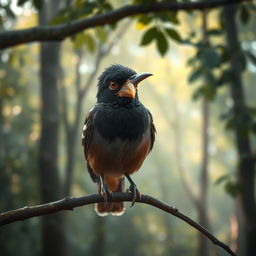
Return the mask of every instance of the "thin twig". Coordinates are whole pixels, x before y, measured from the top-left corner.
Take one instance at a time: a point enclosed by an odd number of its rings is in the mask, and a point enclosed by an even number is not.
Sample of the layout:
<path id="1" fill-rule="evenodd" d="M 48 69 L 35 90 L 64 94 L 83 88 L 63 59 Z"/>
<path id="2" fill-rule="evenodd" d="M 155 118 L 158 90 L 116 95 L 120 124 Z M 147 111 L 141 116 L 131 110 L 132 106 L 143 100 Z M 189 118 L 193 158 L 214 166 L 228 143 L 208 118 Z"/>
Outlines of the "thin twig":
<path id="1" fill-rule="evenodd" d="M 97 194 L 93 194 L 86 196 L 78 197 L 66 198 L 56 201 L 44 204 L 31 207 L 27 206 L 19 209 L 6 212 L 0 214 L 0 226 L 3 226 L 13 222 L 23 220 L 37 216 L 41 216 L 43 215 L 50 214 L 64 210 L 73 210 L 74 208 L 83 206 L 104 201 L 103 197 Z M 184 214 L 178 211 L 178 209 L 160 201 L 148 195 L 142 195 L 140 199 L 136 199 L 136 202 L 148 204 L 164 211 L 172 215 L 177 217 L 196 229 L 206 236 L 210 240 L 215 244 L 220 247 L 221 247 L 232 256 L 237 256 L 230 248 L 229 246 L 219 240 L 213 235 L 199 224 L 194 221 Z M 132 201 L 132 197 L 131 193 L 127 193 L 115 192 L 109 200 L 111 202 L 115 202 Z"/>
<path id="2" fill-rule="evenodd" d="M 39 41 L 58 41 L 63 40 L 68 37 L 84 30 L 98 26 L 109 24 L 113 24 L 122 19 L 132 16 L 140 14 L 154 13 L 170 11 L 187 10 L 201 10 L 213 8 L 238 3 L 250 2 L 252 0 L 216 0 L 214 1 L 184 2 L 159 2 L 146 5 L 144 4 L 128 5 L 108 12 L 83 19 L 70 22 L 66 24 L 62 24 L 53 26 L 41 26 L 25 29 L 1 32 L 0 35 L 0 49 L 3 49 L 12 46 L 24 43 Z"/>

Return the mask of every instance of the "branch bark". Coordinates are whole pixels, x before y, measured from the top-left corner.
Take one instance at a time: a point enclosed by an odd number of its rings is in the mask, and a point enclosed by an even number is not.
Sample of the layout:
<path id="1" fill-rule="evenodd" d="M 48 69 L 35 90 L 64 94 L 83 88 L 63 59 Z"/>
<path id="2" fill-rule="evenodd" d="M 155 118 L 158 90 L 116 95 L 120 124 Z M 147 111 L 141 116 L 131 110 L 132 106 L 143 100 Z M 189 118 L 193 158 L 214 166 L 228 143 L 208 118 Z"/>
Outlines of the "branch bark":
<path id="1" fill-rule="evenodd" d="M 37 216 L 55 213 L 64 210 L 73 210 L 74 208 L 100 202 L 105 202 L 102 196 L 98 194 L 93 194 L 88 196 L 76 197 L 71 197 L 48 203 L 31 207 L 26 206 L 22 208 L 15 210 L 8 211 L 0 214 L 0 226 L 3 226 L 13 222 L 23 220 Z M 152 206 L 162 210 L 182 220 L 199 231 L 203 234 L 216 245 L 222 248 L 232 256 L 237 256 L 229 247 L 229 246 L 219 240 L 215 237 L 208 231 L 199 224 L 194 221 L 174 207 L 160 201 L 148 195 L 141 195 L 141 199 L 136 199 L 136 202 L 148 204 Z M 131 193 L 126 192 L 124 193 L 118 192 L 114 192 L 108 202 L 113 202 L 132 201 L 132 197 Z"/>
<path id="2" fill-rule="evenodd" d="M 70 22 L 66 24 L 57 25 L 53 26 L 41 26 L 18 30 L 2 32 L 0 34 L 0 49 L 3 49 L 12 46 L 24 43 L 39 41 L 60 41 L 83 30 L 91 28 L 108 24 L 112 24 L 124 18 L 140 14 L 154 13 L 170 11 L 187 10 L 200 10 L 209 9 L 236 3 L 248 2 L 251 0 L 214 0 L 216 1 L 206 2 L 204 1 L 184 3 L 161 2 L 148 5 L 140 4 L 132 5 L 128 5 L 112 11 L 105 13 L 93 16 L 88 18 Z"/>

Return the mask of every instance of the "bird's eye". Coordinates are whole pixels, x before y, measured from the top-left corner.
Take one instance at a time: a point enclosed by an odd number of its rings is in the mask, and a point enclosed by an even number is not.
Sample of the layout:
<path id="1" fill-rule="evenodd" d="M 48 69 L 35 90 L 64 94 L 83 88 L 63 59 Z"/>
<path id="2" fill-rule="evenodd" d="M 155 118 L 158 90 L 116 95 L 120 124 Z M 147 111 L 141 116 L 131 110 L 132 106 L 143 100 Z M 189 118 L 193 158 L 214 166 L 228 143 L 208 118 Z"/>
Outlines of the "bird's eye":
<path id="1" fill-rule="evenodd" d="M 109 87 L 110 90 L 115 90 L 119 87 L 118 86 L 115 82 L 111 81 Z"/>

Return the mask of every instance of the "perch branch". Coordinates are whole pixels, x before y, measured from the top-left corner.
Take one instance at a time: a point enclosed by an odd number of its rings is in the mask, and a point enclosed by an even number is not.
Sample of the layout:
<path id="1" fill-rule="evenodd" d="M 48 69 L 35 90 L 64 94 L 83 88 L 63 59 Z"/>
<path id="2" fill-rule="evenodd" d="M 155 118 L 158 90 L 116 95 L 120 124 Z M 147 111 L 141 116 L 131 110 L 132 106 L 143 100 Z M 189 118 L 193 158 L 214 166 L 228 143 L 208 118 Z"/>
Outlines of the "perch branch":
<path id="1" fill-rule="evenodd" d="M 83 30 L 91 28 L 108 24 L 112 24 L 124 18 L 140 14 L 154 13 L 167 11 L 190 10 L 201 10 L 213 8 L 236 3 L 248 2 L 251 0 L 216 0 L 214 1 L 184 2 L 185 3 L 160 2 L 147 5 L 139 4 L 133 5 L 129 5 L 119 8 L 115 10 L 83 19 L 70 22 L 66 24 L 63 24 L 51 26 L 41 26 L 25 29 L 1 32 L 0 35 L 0 49 L 3 49 L 12 46 L 24 43 L 39 41 L 58 41 L 63 40 L 68 37 Z"/>
<path id="2" fill-rule="evenodd" d="M 58 212 L 64 210 L 72 210 L 77 207 L 105 201 L 100 195 L 96 194 L 86 196 L 67 198 L 52 202 L 36 206 L 30 207 L 26 206 L 22 208 L 15 210 L 8 211 L 0 214 L 0 226 L 3 226 L 13 222 L 23 220 L 37 216 L 45 215 Z M 215 244 L 220 247 L 221 247 L 232 256 L 237 256 L 230 248 L 229 246 L 219 240 L 208 231 L 199 224 L 194 221 L 184 214 L 178 211 L 178 209 L 160 201 L 150 196 L 146 195 L 142 195 L 140 199 L 136 199 L 136 202 L 148 204 L 164 211 L 172 215 L 177 217 L 196 229 L 206 236 L 210 240 Z M 113 193 L 112 198 L 108 201 L 113 202 L 132 201 L 132 197 L 131 193 L 117 193 Z"/>

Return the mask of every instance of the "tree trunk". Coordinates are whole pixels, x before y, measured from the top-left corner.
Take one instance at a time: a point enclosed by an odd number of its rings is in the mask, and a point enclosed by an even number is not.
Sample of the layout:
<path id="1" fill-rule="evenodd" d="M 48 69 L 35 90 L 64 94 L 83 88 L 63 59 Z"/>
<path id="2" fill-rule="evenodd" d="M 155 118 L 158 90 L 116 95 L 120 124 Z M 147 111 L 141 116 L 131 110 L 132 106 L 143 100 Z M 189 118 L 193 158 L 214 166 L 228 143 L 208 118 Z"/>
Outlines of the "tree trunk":
<path id="1" fill-rule="evenodd" d="M 239 196 L 236 201 L 235 204 L 235 214 L 237 221 L 237 232 L 238 232 L 235 243 L 236 243 L 236 250 L 233 251 L 236 251 L 238 255 L 245 255 L 245 239 L 243 234 L 245 233 L 245 222 L 244 213 L 242 209 L 241 202 L 241 197 Z"/>
<path id="2" fill-rule="evenodd" d="M 198 215 L 199 223 L 205 228 L 209 230 L 209 221 L 207 209 L 208 209 L 207 203 L 208 185 L 208 151 L 209 139 L 208 135 L 209 119 L 209 104 L 207 99 L 203 97 L 202 108 L 202 163 L 200 177 L 200 189 L 198 201 Z M 209 242 L 207 238 L 200 233 L 198 235 L 198 251 L 197 255 L 199 256 L 203 255 L 205 256 L 209 255 Z"/>
<path id="3" fill-rule="evenodd" d="M 43 203 L 54 201 L 60 197 L 60 183 L 58 169 L 58 137 L 59 115 L 58 90 L 57 86 L 59 69 L 59 59 L 60 43 L 45 42 L 47 43 L 41 43 L 40 56 L 40 61 L 41 65 L 40 70 L 41 92 L 41 129 L 39 150 L 39 154 L 38 158 L 39 162 L 40 184 L 41 199 Z M 61 256 L 66 255 L 66 242 L 64 234 L 62 213 L 42 217 L 42 255 L 50 255 Z M 45 2 L 44 7 L 40 12 L 40 25 L 45 25 L 48 19 L 47 14 L 50 9 L 54 14 L 54 9 L 56 12 L 56 1 L 53 2 L 49 2 L 48 10 Z"/>
<path id="4" fill-rule="evenodd" d="M 94 220 L 94 234 L 91 234 L 95 237 L 93 237 L 93 241 L 90 248 L 90 255 L 97 256 L 102 256 L 106 255 L 106 229 L 106 218 L 103 218 L 95 215 Z"/>
<path id="5" fill-rule="evenodd" d="M 255 163 L 252 154 L 249 135 L 250 137 L 249 131 L 244 129 L 244 123 L 240 122 L 234 128 L 236 148 L 238 155 L 238 176 L 241 187 L 241 201 L 245 219 L 245 247 L 246 255 L 249 256 L 256 255 L 256 217 L 255 192 L 254 188 L 255 184 Z M 232 5 L 224 8 L 224 14 L 226 29 L 226 35 L 230 56 L 231 80 L 230 87 L 230 91 L 234 106 L 233 105 L 235 117 L 241 116 L 246 106 L 243 85 L 241 76 L 242 72 L 240 65 L 240 61 L 241 51 L 236 24 L 235 22 L 236 6 Z"/>
<path id="6" fill-rule="evenodd" d="M 209 155 L 208 151 L 209 145 L 209 137 L 208 133 L 209 123 L 209 102 L 207 98 L 203 96 L 202 103 L 202 132 L 201 130 L 202 138 L 202 150 L 201 152 L 202 160 L 200 176 L 200 190 L 198 198 L 198 213 L 199 223 L 204 227 L 209 230 L 210 227 L 209 222 L 207 201 L 208 193 L 208 177 Z M 207 256 L 209 255 L 209 242 L 207 238 L 200 233 L 198 235 L 198 248 L 197 255 L 200 256 L 202 255 Z M 204 44 L 208 44 L 207 27 L 207 12 L 205 9 L 202 14 L 202 40 Z M 209 80 L 208 76 L 210 71 L 206 70 L 204 76 L 204 82 L 206 87 Z"/>
<path id="7" fill-rule="evenodd" d="M 75 85 L 76 89 L 76 102 L 74 114 L 74 121 L 70 122 L 68 119 L 68 103 L 65 86 L 63 83 L 62 88 L 62 97 L 63 105 L 64 111 L 63 109 L 64 121 L 64 126 L 66 134 L 67 148 L 67 154 L 66 158 L 67 160 L 65 170 L 66 177 L 65 178 L 63 191 L 65 196 L 70 196 L 72 183 L 73 183 L 73 179 L 74 161 L 75 160 L 77 140 L 79 132 L 79 126 L 81 119 L 81 113 L 82 105 L 84 97 L 81 92 L 81 74 L 79 73 L 79 69 L 81 64 L 82 58 L 82 53 L 78 51 L 77 55 L 78 61 L 76 65 L 76 71 L 75 69 L 76 77 Z M 64 81 L 64 74 L 62 78 Z"/>

